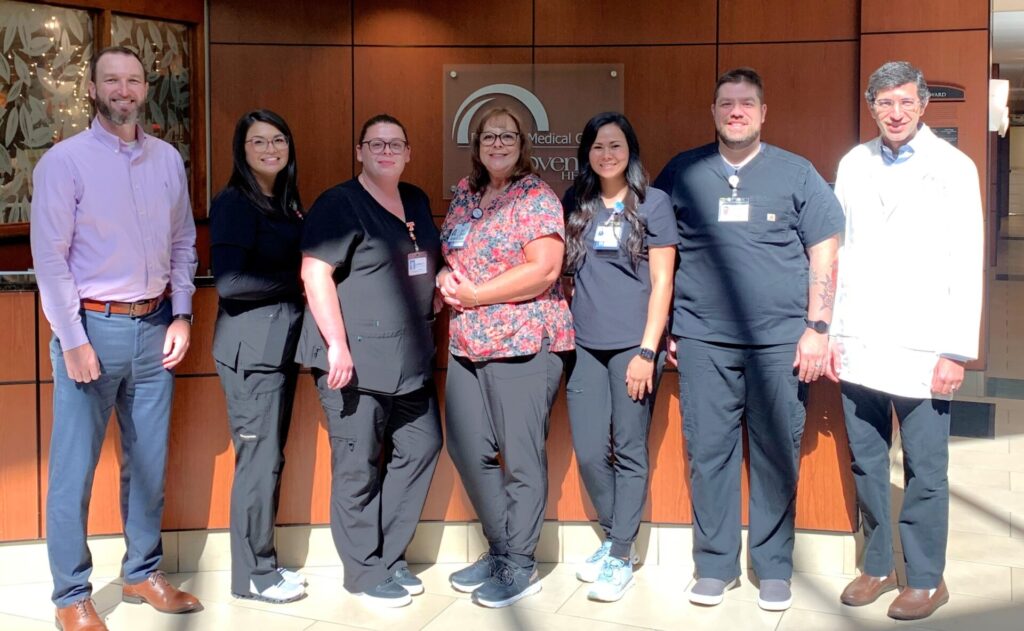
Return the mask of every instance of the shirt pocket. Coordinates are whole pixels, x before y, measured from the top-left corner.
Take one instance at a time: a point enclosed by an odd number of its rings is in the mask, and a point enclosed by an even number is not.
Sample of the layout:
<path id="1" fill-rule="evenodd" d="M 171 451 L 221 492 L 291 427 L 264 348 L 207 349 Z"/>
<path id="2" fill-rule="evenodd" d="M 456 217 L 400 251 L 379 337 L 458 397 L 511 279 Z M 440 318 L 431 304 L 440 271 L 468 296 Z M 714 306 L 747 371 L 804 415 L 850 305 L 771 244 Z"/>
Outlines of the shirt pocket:
<path id="1" fill-rule="evenodd" d="M 790 200 L 765 196 L 751 196 L 750 201 L 750 210 L 747 225 L 748 231 L 753 239 L 766 244 L 785 245 L 794 239 L 793 231 L 796 225 L 796 215 Z"/>

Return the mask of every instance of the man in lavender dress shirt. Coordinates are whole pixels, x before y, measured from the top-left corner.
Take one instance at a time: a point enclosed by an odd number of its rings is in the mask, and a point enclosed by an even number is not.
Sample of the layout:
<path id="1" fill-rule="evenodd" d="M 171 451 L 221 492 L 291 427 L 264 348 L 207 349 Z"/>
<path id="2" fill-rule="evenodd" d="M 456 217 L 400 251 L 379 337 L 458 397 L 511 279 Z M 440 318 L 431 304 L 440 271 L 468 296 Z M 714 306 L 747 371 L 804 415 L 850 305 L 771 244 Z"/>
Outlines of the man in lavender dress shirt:
<path id="1" fill-rule="evenodd" d="M 35 168 L 31 223 L 31 245 L 42 307 L 54 333 L 50 346 L 54 383 L 53 415 L 46 514 L 47 540 L 57 627 L 65 631 L 106 629 L 91 600 L 91 558 L 86 541 L 88 508 L 94 473 L 111 410 L 116 409 L 121 438 L 121 511 L 127 548 L 123 563 L 123 601 L 137 603 L 146 602 L 162 612 L 177 613 L 200 608 L 198 599 L 171 586 L 157 568 L 162 558 L 161 531 L 168 432 L 174 378 L 172 370 L 183 358 L 189 346 L 194 272 L 196 267 L 195 232 L 183 163 L 174 147 L 144 133 L 137 122 L 149 88 L 142 62 L 132 50 L 118 47 L 101 50 L 93 60 L 89 93 L 97 112 L 89 129 L 50 148 Z"/>

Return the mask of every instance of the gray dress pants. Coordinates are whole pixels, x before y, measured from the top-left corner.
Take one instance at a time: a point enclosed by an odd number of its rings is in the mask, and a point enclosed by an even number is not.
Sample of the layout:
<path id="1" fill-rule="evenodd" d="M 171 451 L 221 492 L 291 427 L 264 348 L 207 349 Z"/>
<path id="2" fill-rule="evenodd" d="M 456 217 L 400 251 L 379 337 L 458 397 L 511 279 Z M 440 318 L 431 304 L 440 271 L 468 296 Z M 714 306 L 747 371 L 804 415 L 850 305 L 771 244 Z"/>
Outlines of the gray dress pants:
<path id="1" fill-rule="evenodd" d="M 540 537 L 548 491 L 546 441 L 551 407 L 557 394 L 563 368 L 563 359 L 558 353 L 550 353 L 546 339 L 540 352 L 533 355 L 477 362 L 454 356 L 449 357 L 446 387 L 446 445 L 480 521 L 492 555 L 503 556 L 524 569 L 532 570 L 535 564 L 534 553 Z"/>
<path id="2" fill-rule="evenodd" d="M 327 419 L 332 451 L 331 533 L 344 569 L 344 587 L 353 594 L 363 592 L 377 585 L 406 565 L 405 552 L 415 533 L 436 464 L 442 441 L 435 386 L 433 382 L 413 392 L 399 395 L 387 395 L 351 389 L 331 389 L 326 385 L 327 373 L 315 368 L 313 374 Z"/>
<path id="3" fill-rule="evenodd" d="M 865 540 L 864 572 L 873 576 L 887 576 L 894 568 L 891 517 L 890 449 L 892 441 L 892 411 L 896 413 L 902 440 L 905 488 L 899 519 L 899 528 L 909 588 L 930 589 L 937 587 L 943 576 L 948 531 L 949 493 L 948 476 L 948 445 L 950 426 L 950 403 L 944 400 L 907 398 L 889 394 L 852 383 L 841 382 L 845 420 L 850 445 L 853 471 Z"/>

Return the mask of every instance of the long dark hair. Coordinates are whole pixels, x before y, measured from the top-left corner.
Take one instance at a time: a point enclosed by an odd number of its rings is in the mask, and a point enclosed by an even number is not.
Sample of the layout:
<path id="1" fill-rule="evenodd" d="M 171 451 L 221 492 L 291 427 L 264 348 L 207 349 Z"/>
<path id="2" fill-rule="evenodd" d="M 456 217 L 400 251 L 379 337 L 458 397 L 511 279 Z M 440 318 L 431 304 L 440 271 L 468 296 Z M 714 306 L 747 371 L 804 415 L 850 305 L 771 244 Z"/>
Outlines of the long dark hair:
<path id="1" fill-rule="evenodd" d="M 304 213 L 297 184 L 297 171 L 294 140 L 289 127 L 281 116 L 269 110 L 259 109 L 244 114 L 237 122 L 233 138 L 233 169 L 227 186 L 239 191 L 266 216 L 293 217 Z M 262 122 L 277 128 L 288 141 L 288 160 L 285 168 L 278 172 L 274 182 L 272 201 L 264 195 L 246 160 L 245 150 L 246 136 L 249 129 L 255 122 Z"/>
<path id="2" fill-rule="evenodd" d="M 641 162 L 639 142 L 632 126 L 623 114 L 616 112 L 605 112 L 596 115 L 588 121 L 582 133 L 578 153 L 579 171 L 574 183 L 575 209 L 570 209 L 566 224 L 566 270 L 573 271 L 579 269 L 585 259 L 587 248 L 585 242 L 592 221 L 597 211 L 603 207 L 600 178 L 593 171 L 590 165 L 589 154 L 594 143 L 599 129 L 608 124 L 615 124 L 624 134 L 629 152 L 627 167 L 624 174 L 629 191 L 624 201 L 623 217 L 631 227 L 625 246 L 635 271 L 647 254 L 644 245 L 645 226 L 637 211 L 638 206 L 643 203 L 648 182 L 648 176 Z"/>
<path id="3" fill-rule="evenodd" d="M 520 155 L 513 171 L 509 178 L 509 182 L 515 182 L 535 172 L 531 159 L 532 153 L 532 143 L 527 133 L 524 129 L 520 117 L 506 107 L 496 107 L 486 111 L 480 119 L 472 138 L 472 169 L 469 179 L 470 190 L 475 193 L 482 191 L 490 181 L 490 175 L 480 159 L 480 136 L 485 125 L 490 121 L 501 116 L 507 116 L 515 123 L 519 138 Z"/>

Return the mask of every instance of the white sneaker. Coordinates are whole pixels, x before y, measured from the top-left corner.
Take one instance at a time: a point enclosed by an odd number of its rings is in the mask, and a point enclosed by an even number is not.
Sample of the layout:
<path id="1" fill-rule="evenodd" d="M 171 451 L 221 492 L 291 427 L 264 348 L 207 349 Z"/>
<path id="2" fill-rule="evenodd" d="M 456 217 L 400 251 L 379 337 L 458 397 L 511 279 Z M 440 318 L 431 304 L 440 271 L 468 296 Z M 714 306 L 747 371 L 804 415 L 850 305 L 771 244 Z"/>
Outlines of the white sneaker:
<path id="1" fill-rule="evenodd" d="M 579 566 L 576 573 L 577 579 L 583 582 L 592 583 L 596 581 L 600 575 L 604 566 L 605 559 L 609 556 L 612 543 L 606 539 L 602 544 L 594 553 Z M 630 547 L 630 564 L 634 565 L 639 563 L 639 556 L 637 552 L 635 542 Z"/>
<path id="2" fill-rule="evenodd" d="M 305 588 L 301 585 L 290 583 L 282 579 L 276 584 L 261 591 L 257 589 L 253 581 L 250 581 L 249 594 L 232 594 L 237 598 L 249 599 L 278 604 L 293 602 L 301 598 L 305 595 Z"/>
<path id="3" fill-rule="evenodd" d="M 598 578 L 594 583 L 588 594 L 588 599 L 605 602 L 614 602 L 619 600 L 629 588 L 634 585 L 632 563 L 615 557 L 607 556 L 603 568 Z"/>
<path id="4" fill-rule="evenodd" d="M 305 586 L 309 584 L 306 577 L 298 572 L 286 569 L 287 568 L 277 568 L 277 571 L 285 581 L 293 584 Z"/>

